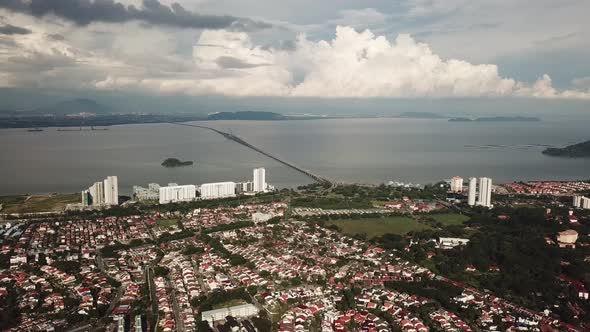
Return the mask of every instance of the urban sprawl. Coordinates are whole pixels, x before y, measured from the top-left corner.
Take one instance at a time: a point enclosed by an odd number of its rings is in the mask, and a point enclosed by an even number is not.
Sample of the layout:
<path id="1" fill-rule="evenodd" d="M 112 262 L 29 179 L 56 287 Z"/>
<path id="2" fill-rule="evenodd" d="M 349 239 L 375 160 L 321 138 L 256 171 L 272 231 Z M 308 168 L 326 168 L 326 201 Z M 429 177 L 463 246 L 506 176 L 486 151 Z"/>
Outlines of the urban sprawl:
<path id="1" fill-rule="evenodd" d="M 134 186 L 131 201 L 120 198 L 117 176 L 110 176 L 82 191 L 82 201 L 58 213 L 40 214 L 4 215 L 0 222 L 0 329 L 8 331 L 248 331 L 403 331 L 407 332 L 532 331 L 588 331 L 590 317 L 587 288 L 590 284 L 590 183 L 586 181 L 570 182 L 518 182 L 496 185 L 487 177 L 464 179 L 460 177 L 421 187 L 394 183 L 372 186 L 321 183 L 281 191 L 266 183 L 265 168 L 255 168 L 252 181 L 160 186 L 152 183 L 146 188 Z M 518 286 L 519 272 L 538 276 Z M 535 258 L 547 264 L 546 268 L 535 266 Z M 504 249 L 530 247 L 532 252 Z"/>

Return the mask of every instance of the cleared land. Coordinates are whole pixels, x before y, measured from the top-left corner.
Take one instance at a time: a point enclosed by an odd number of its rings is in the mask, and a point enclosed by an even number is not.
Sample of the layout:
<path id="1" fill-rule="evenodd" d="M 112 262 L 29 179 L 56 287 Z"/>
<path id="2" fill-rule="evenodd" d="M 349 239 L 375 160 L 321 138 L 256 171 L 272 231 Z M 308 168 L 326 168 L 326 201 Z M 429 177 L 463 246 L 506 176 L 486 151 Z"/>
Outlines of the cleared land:
<path id="1" fill-rule="evenodd" d="M 336 225 L 341 229 L 343 233 L 352 235 L 357 234 L 366 234 L 367 238 L 371 238 L 383 235 L 389 233 L 403 235 L 411 231 L 423 230 L 431 228 L 430 226 L 418 223 L 416 220 L 408 217 L 385 217 L 383 218 L 349 219 L 335 220 L 327 222 L 328 225 Z"/>
<path id="2" fill-rule="evenodd" d="M 77 203 L 81 203 L 81 198 L 79 194 L 49 194 L 51 195 L 17 196 L 8 196 L 0 197 L 0 204 L 2 204 L 2 209 L 0 213 L 29 213 L 44 212 L 63 211 L 68 204 Z"/>
<path id="3" fill-rule="evenodd" d="M 437 221 L 438 222 L 442 223 L 444 226 L 461 225 L 466 221 L 469 220 L 469 217 L 461 214 L 454 214 L 450 213 L 452 214 L 439 214 L 429 215 L 429 217 L 431 217 Z"/>

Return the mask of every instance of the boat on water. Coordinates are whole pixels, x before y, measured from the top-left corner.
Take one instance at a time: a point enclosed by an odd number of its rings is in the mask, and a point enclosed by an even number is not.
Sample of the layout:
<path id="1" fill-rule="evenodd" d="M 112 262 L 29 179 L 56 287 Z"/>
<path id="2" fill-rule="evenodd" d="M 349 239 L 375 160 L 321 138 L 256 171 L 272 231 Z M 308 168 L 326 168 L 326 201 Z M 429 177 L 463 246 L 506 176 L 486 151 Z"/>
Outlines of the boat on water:
<path id="1" fill-rule="evenodd" d="M 43 129 L 39 128 L 31 128 L 26 131 L 31 132 L 40 132 L 44 131 Z"/>

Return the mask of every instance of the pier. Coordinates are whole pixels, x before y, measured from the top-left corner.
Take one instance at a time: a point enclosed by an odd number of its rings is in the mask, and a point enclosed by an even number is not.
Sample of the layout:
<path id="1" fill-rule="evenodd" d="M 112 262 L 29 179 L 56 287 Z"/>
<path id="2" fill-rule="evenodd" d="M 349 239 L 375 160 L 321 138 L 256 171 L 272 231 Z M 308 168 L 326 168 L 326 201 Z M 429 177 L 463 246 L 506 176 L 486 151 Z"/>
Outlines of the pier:
<path id="1" fill-rule="evenodd" d="M 309 177 L 315 181 L 321 184 L 326 184 L 330 185 L 333 183 L 331 181 L 312 172 L 299 167 L 287 161 L 273 155 L 249 143 L 237 136 L 233 134 L 229 133 L 210 127 L 200 125 L 186 124 L 188 123 L 171 122 L 171 124 L 205 129 L 213 131 L 223 136 L 228 139 L 238 143 L 251 149 L 263 155 L 297 171 Z"/>

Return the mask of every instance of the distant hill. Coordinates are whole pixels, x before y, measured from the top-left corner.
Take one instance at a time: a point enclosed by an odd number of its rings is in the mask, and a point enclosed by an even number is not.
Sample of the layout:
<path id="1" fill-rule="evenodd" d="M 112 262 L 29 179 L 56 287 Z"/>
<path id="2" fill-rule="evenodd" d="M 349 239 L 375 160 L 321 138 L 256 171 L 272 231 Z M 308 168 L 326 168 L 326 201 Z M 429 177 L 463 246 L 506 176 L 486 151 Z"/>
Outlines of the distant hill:
<path id="1" fill-rule="evenodd" d="M 211 114 L 206 118 L 209 120 L 286 120 L 289 118 L 281 114 L 270 112 L 244 111 L 238 112 L 222 112 Z"/>
<path id="2" fill-rule="evenodd" d="M 400 114 L 396 117 L 402 118 L 415 119 L 443 119 L 448 118 L 447 116 L 435 113 L 427 112 L 404 112 Z"/>
<path id="3" fill-rule="evenodd" d="M 469 118 L 462 117 L 454 118 L 449 119 L 449 122 L 537 122 L 542 120 L 536 117 L 527 117 L 519 116 L 509 117 L 499 116 L 497 117 L 482 117 L 473 119 Z"/>
<path id="4" fill-rule="evenodd" d="M 98 115 L 111 113 L 112 111 L 110 108 L 91 99 L 78 98 L 80 99 L 66 100 L 55 104 L 38 108 L 33 111 L 33 113 L 42 114 L 51 114 L 60 116 L 71 115 L 76 115 L 82 113 L 86 113 Z"/>
<path id="5" fill-rule="evenodd" d="M 572 145 L 562 148 L 548 148 L 541 153 L 551 156 L 571 158 L 590 158 L 590 140 L 585 142 Z"/>

